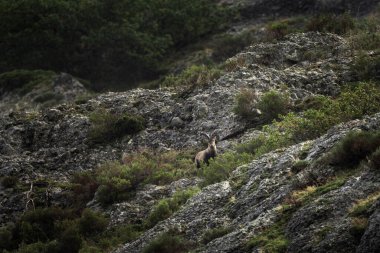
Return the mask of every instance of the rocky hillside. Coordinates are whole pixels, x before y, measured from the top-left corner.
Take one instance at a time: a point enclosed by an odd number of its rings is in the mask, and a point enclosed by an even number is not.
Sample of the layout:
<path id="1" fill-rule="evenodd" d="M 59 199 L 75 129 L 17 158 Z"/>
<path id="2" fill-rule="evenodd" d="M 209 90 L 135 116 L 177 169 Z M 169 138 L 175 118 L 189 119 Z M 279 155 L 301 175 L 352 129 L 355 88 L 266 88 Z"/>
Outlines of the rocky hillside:
<path id="1" fill-rule="evenodd" d="M 294 33 L 263 43 L 254 43 L 226 61 L 216 70 L 203 70 L 190 78 L 170 77 L 177 83 L 153 90 L 139 88 L 124 92 L 111 92 L 92 96 L 81 82 L 68 74 L 40 73 L 23 73 L 27 78 L 27 85 L 5 81 L 0 92 L 0 250 L 6 252 L 276 252 L 380 252 L 380 109 L 378 31 L 378 23 L 370 37 L 340 36 L 331 33 L 311 32 Z M 202 133 L 217 133 L 219 156 L 197 170 L 193 161 L 196 152 L 207 147 Z M 299 11 L 311 11 L 318 6 L 335 9 L 338 2 L 346 9 L 353 10 L 350 1 L 298 1 Z M 242 1 L 247 7 L 247 17 L 265 8 L 262 13 L 274 12 L 265 1 Z M 360 11 L 369 9 L 378 1 L 362 1 Z M 15 80 L 12 76 L 2 76 L 0 80 Z M 358 42 L 368 38 L 364 46 Z M 272 1 L 275 7 L 282 1 Z"/>

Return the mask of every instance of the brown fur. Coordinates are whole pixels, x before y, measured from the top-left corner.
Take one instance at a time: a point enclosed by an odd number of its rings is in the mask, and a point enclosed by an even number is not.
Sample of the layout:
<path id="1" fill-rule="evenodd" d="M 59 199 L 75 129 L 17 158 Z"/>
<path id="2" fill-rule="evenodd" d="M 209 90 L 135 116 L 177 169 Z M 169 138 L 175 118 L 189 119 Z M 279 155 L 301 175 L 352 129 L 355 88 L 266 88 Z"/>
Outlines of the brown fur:
<path id="1" fill-rule="evenodd" d="M 208 166 L 209 162 L 209 159 L 216 157 L 217 153 L 216 142 L 216 136 L 213 136 L 209 139 L 208 148 L 197 153 L 197 154 L 195 157 L 196 168 L 200 168 L 202 163 L 206 163 Z"/>

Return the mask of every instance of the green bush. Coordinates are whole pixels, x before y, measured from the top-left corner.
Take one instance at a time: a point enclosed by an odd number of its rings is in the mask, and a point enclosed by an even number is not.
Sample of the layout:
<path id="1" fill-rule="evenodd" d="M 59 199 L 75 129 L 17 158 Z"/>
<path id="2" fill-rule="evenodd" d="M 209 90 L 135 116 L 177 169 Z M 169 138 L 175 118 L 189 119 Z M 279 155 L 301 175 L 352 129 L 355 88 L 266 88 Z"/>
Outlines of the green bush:
<path id="1" fill-rule="evenodd" d="M 58 243 L 61 252 L 70 253 L 77 253 L 81 247 L 82 243 L 82 239 L 78 228 L 76 225 L 72 225 L 67 228 L 66 229 L 61 235 L 59 239 L 59 245 Z"/>
<path id="2" fill-rule="evenodd" d="M 93 172 L 79 172 L 81 173 L 74 174 L 71 180 L 71 197 L 72 201 L 75 206 L 80 208 L 84 208 L 86 204 L 94 198 L 94 195 L 99 186 L 98 182 L 96 180 L 95 176 Z"/>
<path id="3" fill-rule="evenodd" d="M 259 116 L 259 112 L 255 108 L 257 104 L 258 99 L 257 95 L 253 89 L 242 89 L 238 95 L 236 97 L 236 104 L 233 110 L 238 115 L 244 119 L 250 121 L 255 119 Z"/>
<path id="4" fill-rule="evenodd" d="M 146 223 L 146 227 L 150 228 L 157 224 L 158 222 L 168 218 L 175 212 L 184 204 L 185 204 L 187 200 L 197 193 L 199 189 L 195 188 L 191 188 L 189 189 L 177 192 L 173 195 L 173 197 L 161 200 L 158 203 L 153 209 L 151 213 L 149 215 L 145 223 Z"/>
<path id="5" fill-rule="evenodd" d="M 55 241 L 54 241 L 47 243 L 39 242 L 31 244 L 23 244 L 17 251 L 17 253 L 58 253 L 60 252 L 57 244 Z"/>
<path id="6" fill-rule="evenodd" d="M 202 243 L 205 244 L 206 244 L 217 238 L 219 238 L 231 232 L 232 230 L 232 228 L 228 227 L 218 227 L 216 228 L 207 230 L 202 237 Z"/>
<path id="7" fill-rule="evenodd" d="M 159 237 L 151 242 L 144 248 L 142 252 L 145 253 L 175 253 L 188 252 L 191 248 L 191 244 L 185 239 L 181 236 L 169 231 L 169 232 L 163 234 Z"/>
<path id="8" fill-rule="evenodd" d="M 322 14 L 315 16 L 307 23 L 306 27 L 308 31 L 312 31 L 327 32 L 333 33 L 341 35 L 347 34 L 350 31 L 355 28 L 355 22 L 353 18 L 350 14 L 346 13 L 340 15 L 330 14 Z"/>
<path id="9" fill-rule="evenodd" d="M 1 181 L 2 186 L 6 188 L 13 188 L 18 182 L 18 178 L 14 176 L 6 176 L 2 178 L 1 177 L 0 183 Z"/>
<path id="10" fill-rule="evenodd" d="M 123 165 L 116 162 L 114 163 L 107 163 L 102 166 L 95 172 L 96 182 L 100 186 L 97 193 L 98 200 L 104 205 L 127 199 L 132 196 L 133 196 L 138 186 L 149 183 L 158 185 L 167 184 L 182 177 L 192 175 L 194 174 L 193 154 L 184 152 L 184 153 L 172 151 L 153 155 L 151 152 L 141 152 L 130 154 L 124 157 Z"/>
<path id="11" fill-rule="evenodd" d="M 380 80 L 380 56 L 378 55 L 370 55 L 362 53 L 355 58 L 353 63 L 351 67 L 351 71 L 355 74 L 356 78 L 361 81 L 378 80 Z"/>
<path id="12" fill-rule="evenodd" d="M 184 70 L 181 74 L 176 76 L 174 75 L 170 75 L 166 76 L 160 86 L 167 87 L 173 87 L 188 86 L 193 88 L 198 87 L 204 86 L 215 80 L 220 77 L 221 73 L 219 69 L 213 67 L 202 65 L 200 66 L 194 65 Z"/>
<path id="13" fill-rule="evenodd" d="M 91 235 L 103 232 L 106 228 L 108 224 L 108 220 L 102 215 L 94 212 L 89 209 L 85 209 L 83 212 L 78 224 L 80 233 L 84 235 Z"/>
<path id="14" fill-rule="evenodd" d="M 274 119 L 278 119 L 279 115 L 283 115 L 287 113 L 289 111 L 290 107 L 290 98 L 288 93 L 284 92 L 281 93 L 274 90 L 271 90 L 271 91 L 264 93 L 257 104 L 258 109 L 262 111 L 262 116 L 265 122 L 270 122 Z"/>
<path id="15" fill-rule="evenodd" d="M 12 242 L 13 237 L 12 233 L 9 228 L 0 228 L 0 251 L 3 252 L 3 250 L 9 250 L 13 247 Z"/>
<path id="16" fill-rule="evenodd" d="M 268 25 L 267 26 L 267 30 L 269 34 L 270 38 L 276 39 L 277 40 L 282 39 L 285 35 L 289 34 L 290 28 L 287 20 L 279 20 L 281 21 L 276 21 L 271 23 Z"/>
<path id="17" fill-rule="evenodd" d="M 145 120 L 140 116 L 129 114 L 128 113 L 120 114 L 111 113 L 104 110 L 100 110 L 91 114 L 89 118 L 92 124 L 89 133 L 88 137 L 92 142 L 97 143 L 108 143 L 113 141 L 126 135 L 130 135 L 135 134 L 145 128 Z"/>
<path id="18" fill-rule="evenodd" d="M 293 164 L 291 168 L 291 170 L 293 173 L 297 173 L 304 169 L 310 164 L 309 161 L 303 160 L 299 160 Z"/>
<path id="19" fill-rule="evenodd" d="M 380 145 L 380 132 L 365 132 L 351 132 L 340 141 L 328 155 L 328 159 L 331 164 L 341 166 L 354 166 L 360 163 L 364 159 L 376 150 Z"/>
<path id="20" fill-rule="evenodd" d="M 216 158 L 209 161 L 210 162 L 208 166 L 204 165 L 198 172 L 200 176 L 204 178 L 204 181 L 202 182 L 202 186 L 205 186 L 226 180 L 227 180 L 231 172 L 238 167 L 251 161 L 252 160 L 252 156 L 246 153 L 237 153 L 227 152 L 223 154 L 216 157 Z"/>
<path id="21" fill-rule="evenodd" d="M 39 85 L 47 85 L 51 82 L 53 77 L 55 74 L 54 72 L 41 70 L 16 70 L 0 74 L 0 87 L 2 92 L 6 92 L 15 91 L 21 94 L 25 94 L 30 91 L 35 87 Z"/>

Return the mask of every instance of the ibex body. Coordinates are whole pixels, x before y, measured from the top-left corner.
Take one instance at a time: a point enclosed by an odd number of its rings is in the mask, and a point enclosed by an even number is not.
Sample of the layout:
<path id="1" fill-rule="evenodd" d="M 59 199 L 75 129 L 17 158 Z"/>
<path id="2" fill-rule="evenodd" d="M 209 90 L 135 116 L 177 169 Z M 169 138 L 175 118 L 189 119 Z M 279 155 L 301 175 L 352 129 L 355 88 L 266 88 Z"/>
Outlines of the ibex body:
<path id="1" fill-rule="evenodd" d="M 217 136 L 214 134 L 211 135 L 211 137 L 208 135 L 204 133 L 203 133 L 208 139 L 208 146 L 206 149 L 199 152 L 197 154 L 195 157 L 195 161 L 197 169 L 198 168 L 200 168 L 202 163 L 206 163 L 208 166 L 209 162 L 209 159 L 213 158 L 217 156 L 217 149 L 216 144 Z"/>

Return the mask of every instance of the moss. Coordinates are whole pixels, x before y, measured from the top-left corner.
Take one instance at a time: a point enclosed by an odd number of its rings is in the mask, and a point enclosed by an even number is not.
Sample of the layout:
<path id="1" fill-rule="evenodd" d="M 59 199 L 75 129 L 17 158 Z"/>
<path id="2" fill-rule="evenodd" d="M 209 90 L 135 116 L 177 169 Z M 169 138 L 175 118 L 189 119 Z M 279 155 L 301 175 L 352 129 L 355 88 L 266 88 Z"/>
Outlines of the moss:
<path id="1" fill-rule="evenodd" d="M 145 120 L 140 116 L 130 114 L 126 113 L 122 114 L 117 114 L 109 112 L 105 110 L 100 110 L 93 113 L 89 117 L 92 124 L 89 133 L 88 137 L 91 142 L 100 144 L 109 143 L 113 141 L 126 135 L 132 135 L 137 133 L 145 128 Z"/>
<path id="2" fill-rule="evenodd" d="M 206 244 L 217 238 L 219 238 L 231 232 L 232 232 L 232 228 L 222 226 L 224 227 L 219 227 L 207 230 L 202 237 L 202 243 L 205 244 Z"/>

